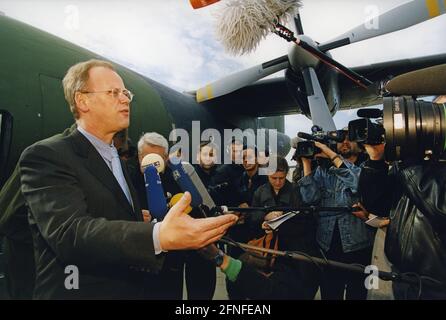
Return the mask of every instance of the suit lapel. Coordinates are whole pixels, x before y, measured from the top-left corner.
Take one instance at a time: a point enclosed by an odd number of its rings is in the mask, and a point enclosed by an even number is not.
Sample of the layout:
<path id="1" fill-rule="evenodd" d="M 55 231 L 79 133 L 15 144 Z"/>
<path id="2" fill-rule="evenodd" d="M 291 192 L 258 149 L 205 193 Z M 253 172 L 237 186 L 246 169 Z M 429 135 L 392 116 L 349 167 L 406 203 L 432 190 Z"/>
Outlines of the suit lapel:
<path id="1" fill-rule="evenodd" d="M 84 162 L 89 171 L 106 187 L 113 193 L 121 206 L 135 220 L 135 215 L 133 209 L 112 172 L 101 156 L 85 136 L 83 136 L 77 129 L 70 135 L 74 144 L 77 153 L 84 158 Z M 126 178 L 128 185 L 130 181 Z M 138 202 L 134 202 L 135 205 Z M 133 200 L 133 193 L 132 198 Z"/>
<path id="2" fill-rule="evenodd" d="M 142 221 L 143 221 L 143 218 L 141 210 L 139 203 L 139 201 L 136 190 L 135 189 L 128 173 L 127 169 L 127 165 L 121 160 L 121 165 L 123 169 L 123 173 L 129 189 L 131 196 L 133 204 L 135 216 L 136 216 L 137 220 Z"/>

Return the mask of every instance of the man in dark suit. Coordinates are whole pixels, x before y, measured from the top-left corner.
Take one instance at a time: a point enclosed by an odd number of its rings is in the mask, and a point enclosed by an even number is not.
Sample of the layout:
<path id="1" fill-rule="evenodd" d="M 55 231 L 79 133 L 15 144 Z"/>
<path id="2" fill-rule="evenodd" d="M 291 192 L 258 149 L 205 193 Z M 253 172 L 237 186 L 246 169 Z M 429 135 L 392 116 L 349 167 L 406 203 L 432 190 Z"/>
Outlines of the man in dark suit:
<path id="1" fill-rule="evenodd" d="M 163 251 L 200 248 L 219 239 L 238 218 L 230 215 L 212 218 L 195 220 L 183 212 L 190 203 L 190 194 L 186 194 L 169 212 L 161 223 L 152 224 L 144 222 L 136 195 L 129 178 L 117 155 L 117 151 L 112 142 L 113 135 L 129 126 L 130 102 L 133 96 L 125 87 L 123 81 L 109 62 L 91 60 L 72 66 L 68 71 L 63 81 L 65 96 L 74 115 L 78 128 L 66 137 L 57 136 L 39 142 L 24 150 L 19 162 L 23 195 L 29 208 L 29 220 L 35 249 L 36 277 L 34 297 L 44 299 L 133 298 L 145 298 L 143 272 L 157 272 L 163 264 Z"/>

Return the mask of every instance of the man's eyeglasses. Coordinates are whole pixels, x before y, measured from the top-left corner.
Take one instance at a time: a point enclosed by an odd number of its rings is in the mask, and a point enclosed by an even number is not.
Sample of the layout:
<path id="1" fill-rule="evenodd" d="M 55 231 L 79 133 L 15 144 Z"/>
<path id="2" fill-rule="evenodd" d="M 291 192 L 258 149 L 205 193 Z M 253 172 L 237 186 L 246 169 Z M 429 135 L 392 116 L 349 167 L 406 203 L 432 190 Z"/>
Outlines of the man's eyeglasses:
<path id="1" fill-rule="evenodd" d="M 134 94 L 130 91 L 126 89 L 123 89 L 115 88 L 113 89 L 101 91 L 79 91 L 82 93 L 89 94 L 102 93 L 106 93 L 111 96 L 115 99 L 118 99 L 121 93 L 128 98 L 130 102 L 133 100 L 134 96 Z"/>

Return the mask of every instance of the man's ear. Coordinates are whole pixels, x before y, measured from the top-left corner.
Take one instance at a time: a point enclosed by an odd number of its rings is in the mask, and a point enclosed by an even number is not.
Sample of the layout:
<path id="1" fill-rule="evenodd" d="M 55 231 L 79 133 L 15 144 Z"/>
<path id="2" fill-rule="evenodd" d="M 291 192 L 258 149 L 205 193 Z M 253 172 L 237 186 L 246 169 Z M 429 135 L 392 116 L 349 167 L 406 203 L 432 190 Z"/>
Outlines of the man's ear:
<path id="1" fill-rule="evenodd" d="M 75 95 L 75 101 L 77 109 L 81 112 L 87 112 L 89 109 L 88 104 L 86 99 L 86 95 L 81 93 L 82 92 L 76 92 Z"/>

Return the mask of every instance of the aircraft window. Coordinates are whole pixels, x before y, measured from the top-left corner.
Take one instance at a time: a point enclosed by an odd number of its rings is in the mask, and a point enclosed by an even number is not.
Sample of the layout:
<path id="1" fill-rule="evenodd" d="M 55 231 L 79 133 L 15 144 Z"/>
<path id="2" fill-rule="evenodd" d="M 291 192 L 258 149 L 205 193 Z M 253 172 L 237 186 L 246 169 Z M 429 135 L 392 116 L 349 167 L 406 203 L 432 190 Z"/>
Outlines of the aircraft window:
<path id="1" fill-rule="evenodd" d="M 12 117 L 10 113 L 4 110 L 0 110 L 0 185 L 2 185 L 6 176 L 6 167 L 9 154 L 12 136 Z"/>

